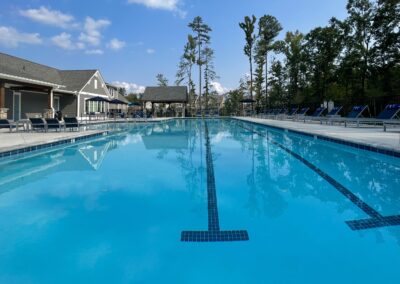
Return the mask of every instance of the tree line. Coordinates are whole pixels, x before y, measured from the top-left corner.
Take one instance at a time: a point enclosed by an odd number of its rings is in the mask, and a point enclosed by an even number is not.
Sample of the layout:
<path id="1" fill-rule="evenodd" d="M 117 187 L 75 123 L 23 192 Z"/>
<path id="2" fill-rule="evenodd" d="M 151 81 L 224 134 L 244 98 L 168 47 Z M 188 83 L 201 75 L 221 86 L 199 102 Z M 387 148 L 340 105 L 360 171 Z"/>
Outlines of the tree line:
<path id="1" fill-rule="evenodd" d="M 243 31 L 245 38 L 244 54 L 249 58 L 249 76 L 241 80 L 239 87 L 227 94 L 225 105 L 225 114 L 237 113 L 241 106 L 240 100 L 247 96 L 255 101 L 254 106 L 257 113 L 269 108 L 287 108 L 300 105 L 314 107 L 320 106 L 323 102 L 331 101 L 346 108 L 358 104 L 369 104 L 373 113 L 379 112 L 385 104 L 395 102 L 400 103 L 400 0 L 349 0 L 346 7 L 348 16 L 343 20 L 332 18 L 327 26 L 315 28 L 306 34 L 296 31 L 288 31 L 283 40 L 276 40 L 282 30 L 282 26 L 274 16 L 265 15 L 258 19 L 254 16 L 246 16 L 239 26 Z M 267 61 L 273 53 L 272 63 Z"/>

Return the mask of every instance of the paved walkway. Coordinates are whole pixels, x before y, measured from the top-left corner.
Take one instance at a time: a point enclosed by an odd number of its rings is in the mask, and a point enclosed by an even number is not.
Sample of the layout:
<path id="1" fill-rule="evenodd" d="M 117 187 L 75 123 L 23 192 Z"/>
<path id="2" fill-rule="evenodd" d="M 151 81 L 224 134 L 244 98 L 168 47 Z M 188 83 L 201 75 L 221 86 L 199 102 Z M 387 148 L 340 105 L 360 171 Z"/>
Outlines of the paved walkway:
<path id="1" fill-rule="evenodd" d="M 391 130 L 387 132 L 383 132 L 382 127 L 359 127 L 361 128 L 329 125 L 322 125 L 318 123 L 308 123 L 278 120 L 263 119 L 246 117 L 236 117 L 237 119 L 254 122 L 286 129 L 332 138 L 355 143 L 363 144 L 379 148 L 392 150 L 400 152 L 400 132 L 399 128 Z"/>
<path id="2" fill-rule="evenodd" d="M 93 134 L 104 132 L 104 130 L 82 130 L 78 132 L 63 131 L 59 132 L 53 132 L 53 131 L 44 133 L 42 132 L 15 132 L 15 130 L 11 133 L 6 129 L 0 129 L 0 152 L 5 152 L 27 147 L 56 142 L 61 140 L 72 139 Z M 109 120 L 107 121 L 92 121 L 88 124 L 95 124 L 121 122 L 128 122 L 125 120 Z M 153 122 L 164 121 L 172 118 L 156 118 L 145 120 L 148 122 Z M 146 122 L 144 121 L 140 121 L 136 120 L 136 122 Z"/>
<path id="3" fill-rule="evenodd" d="M 72 139 L 93 134 L 104 132 L 105 131 L 101 131 L 89 130 L 90 131 L 70 132 L 49 132 L 45 133 L 35 132 L 25 133 L 27 132 L 9 133 L 0 133 L 0 152 L 10 151 L 27 147 L 35 146 L 40 145 L 47 143 L 51 143 L 63 140 Z"/>

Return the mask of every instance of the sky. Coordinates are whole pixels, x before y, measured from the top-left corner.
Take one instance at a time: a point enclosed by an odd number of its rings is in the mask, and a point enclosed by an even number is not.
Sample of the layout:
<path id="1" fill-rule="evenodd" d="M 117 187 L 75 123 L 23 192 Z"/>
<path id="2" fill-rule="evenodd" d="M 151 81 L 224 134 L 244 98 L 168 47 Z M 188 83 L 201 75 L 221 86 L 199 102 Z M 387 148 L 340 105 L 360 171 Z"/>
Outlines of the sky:
<path id="1" fill-rule="evenodd" d="M 163 73 L 173 85 L 177 67 L 187 36 L 191 32 L 187 25 L 196 16 L 200 16 L 212 28 L 211 39 L 211 46 L 215 51 L 215 68 L 219 78 L 214 84 L 216 90 L 221 93 L 237 87 L 239 81 L 249 70 L 248 58 L 243 54 L 244 34 L 237 24 L 247 15 L 254 15 L 260 17 L 265 14 L 273 15 L 280 21 L 284 29 L 278 38 L 283 38 L 286 32 L 298 30 L 305 33 L 318 26 L 326 25 L 331 17 L 342 19 L 346 17 L 346 0 L 157 0 L 52 0 L 1 0 L 0 5 L 0 52 L 6 53 L 60 69 L 99 69 L 107 82 L 119 84 L 134 92 L 143 91 L 144 87 L 156 85 L 156 74 Z"/>

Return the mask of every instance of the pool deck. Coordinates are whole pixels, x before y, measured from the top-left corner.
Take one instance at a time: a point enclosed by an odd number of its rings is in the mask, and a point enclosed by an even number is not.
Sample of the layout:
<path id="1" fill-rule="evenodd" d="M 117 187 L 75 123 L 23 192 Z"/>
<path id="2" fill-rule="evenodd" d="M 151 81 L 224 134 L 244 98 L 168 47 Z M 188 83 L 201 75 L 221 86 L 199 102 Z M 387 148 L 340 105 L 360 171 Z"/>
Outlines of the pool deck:
<path id="1" fill-rule="evenodd" d="M 0 153 L 12 151 L 17 150 L 28 147 L 32 147 L 50 143 L 54 143 L 60 141 L 74 139 L 93 135 L 98 134 L 105 132 L 104 130 L 94 130 L 68 131 L 64 131 L 56 132 L 52 131 L 46 132 L 16 132 L 14 131 L 10 133 L 7 129 L 0 129 Z M 121 120 L 102 120 L 98 121 L 92 121 L 89 123 L 85 123 L 82 125 L 89 125 L 107 123 L 134 123 L 133 121 Z M 139 123 L 150 122 L 157 122 L 169 120 L 172 118 L 155 118 L 153 119 L 149 119 L 146 121 L 134 121 Z"/>
<path id="2" fill-rule="evenodd" d="M 335 125 L 327 125 L 316 123 L 309 123 L 297 122 L 286 120 L 277 120 L 265 119 L 250 117 L 234 117 L 237 119 L 261 124 L 302 133 L 326 138 L 336 140 L 364 145 L 380 149 L 392 151 L 400 153 L 400 129 L 391 129 L 391 131 L 383 132 L 382 127 L 362 127 L 358 128 L 354 127 L 347 127 Z"/>

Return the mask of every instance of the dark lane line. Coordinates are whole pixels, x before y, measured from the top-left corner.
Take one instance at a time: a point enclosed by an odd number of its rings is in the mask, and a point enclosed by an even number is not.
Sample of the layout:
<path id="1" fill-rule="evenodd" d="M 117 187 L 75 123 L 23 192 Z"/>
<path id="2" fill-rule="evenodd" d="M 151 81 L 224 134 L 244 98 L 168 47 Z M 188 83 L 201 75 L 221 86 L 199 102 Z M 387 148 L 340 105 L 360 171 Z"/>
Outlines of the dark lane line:
<path id="1" fill-rule="evenodd" d="M 208 231 L 183 231 L 181 234 L 181 242 L 221 242 L 244 241 L 249 241 L 248 231 L 244 230 L 220 231 L 217 197 L 216 190 L 215 179 L 213 161 L 212 157 L 211 146 L 208 127 L 208 123 L 205 122 L 206 153 L 207 175 L 207 186 L 208 208 Z"/>
<path id="2" fill-rule="evenodd" d="M 276 146 L 280 148 L 301 162 L 320 176 L 329 183 L 356 206 L 372 218 L 367 219 L 350 221 L 346 221 L 346 224 L 353 230 L 361 230 L 382 227 L 391 226 L 395 226 L 400 225 L 400 215 L 388 216 L 387 217 L 383 216 L 353 193 L 348 189 L 326 173 L 316 166 L 288 148 L 272 139 L 267 135 L 259 131 L 245 127 L 243 124 L 238 124 L 238 126 L 246 130 L 254 133 L 262 137 L 266 138 L 269 142 Z"/>

